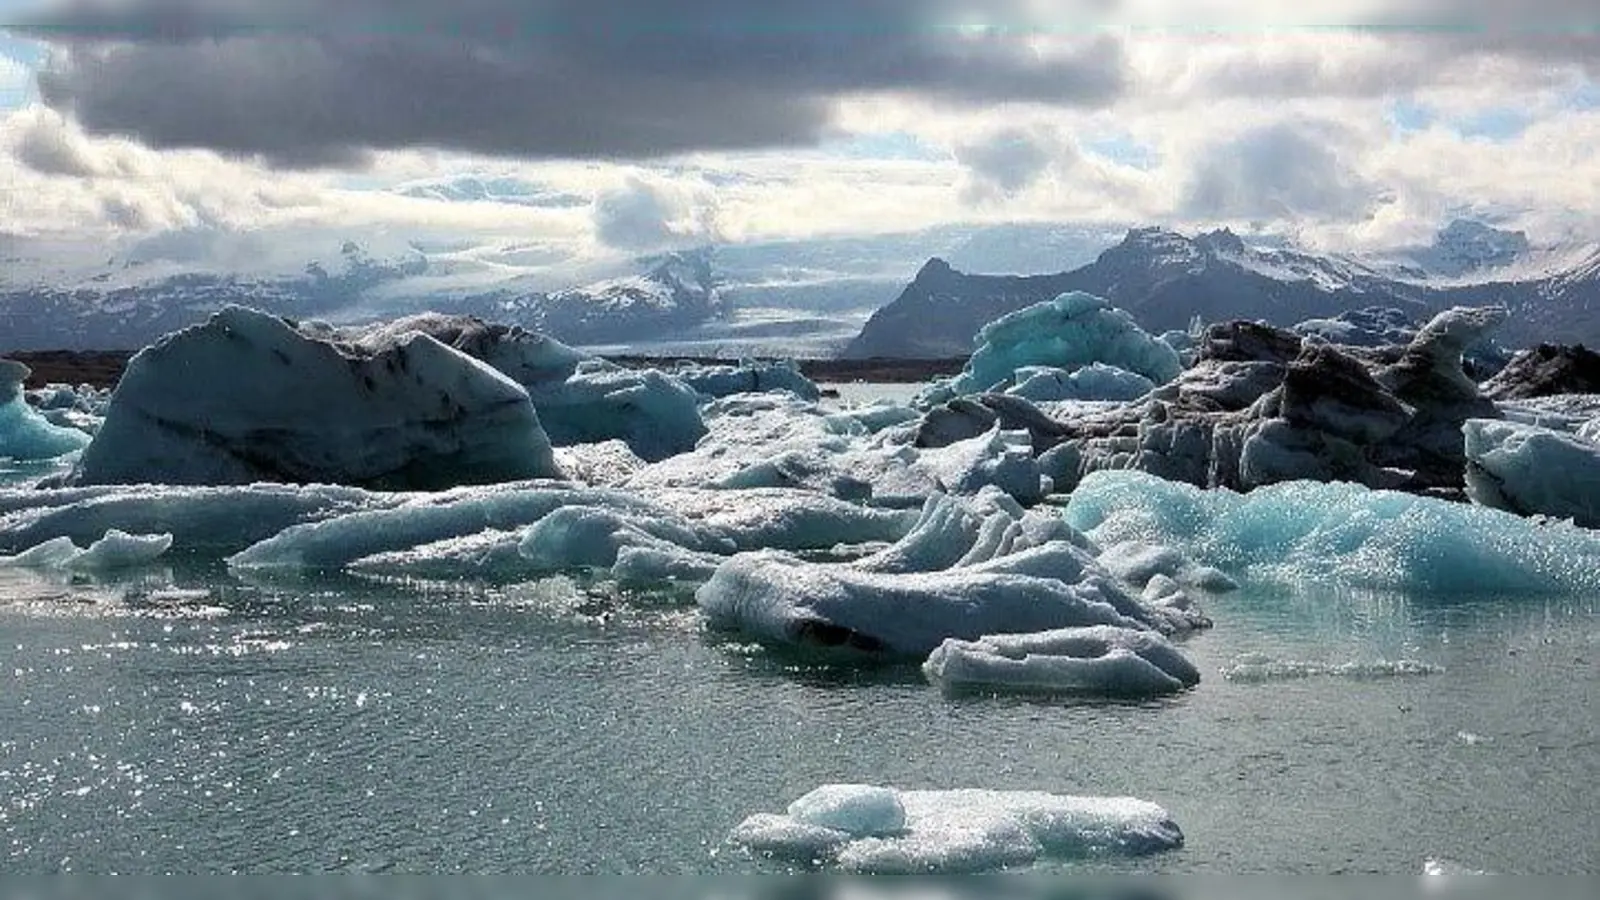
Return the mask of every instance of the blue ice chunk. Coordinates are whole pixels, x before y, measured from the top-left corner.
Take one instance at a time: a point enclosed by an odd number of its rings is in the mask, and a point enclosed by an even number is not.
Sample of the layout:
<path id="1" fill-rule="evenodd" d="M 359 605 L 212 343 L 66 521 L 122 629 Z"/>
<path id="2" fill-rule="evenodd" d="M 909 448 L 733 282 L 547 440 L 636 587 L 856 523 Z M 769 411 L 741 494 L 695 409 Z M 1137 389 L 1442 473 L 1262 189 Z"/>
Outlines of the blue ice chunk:
<path id="1" fill-rule="evenodd" d="M 1137 540 L 1179 546 L 1199 561 L 1233 573 L 1291 582 L 1334 581 L 1355 587 L 1436 594 L 1555 593 L 1590 591 L 1600 587 L 1600 535 L 1564 524 L 1538 524 L 1508 513 L 1401 493 L 1372 490 L 1358 485 L 1291 482 L 1261 488 L 1245 496 L 1226 490 L 1209 492 L 1142 473 L 1106 471 L 1089 474 L 1073 494 L 1065 513 L 1068 522 L 1105 546 Z"/>
<path id="2" fill-rule="evenodd" d="M 27 404 L 22 393 L 22 384 L 31 372 L 25 365 L 9 360 L 0 360 L 0 458 L 27 461 L 53 459 L 82 449 L 91 441 L 88 435 L 76 429 L 54 425 Z"/>

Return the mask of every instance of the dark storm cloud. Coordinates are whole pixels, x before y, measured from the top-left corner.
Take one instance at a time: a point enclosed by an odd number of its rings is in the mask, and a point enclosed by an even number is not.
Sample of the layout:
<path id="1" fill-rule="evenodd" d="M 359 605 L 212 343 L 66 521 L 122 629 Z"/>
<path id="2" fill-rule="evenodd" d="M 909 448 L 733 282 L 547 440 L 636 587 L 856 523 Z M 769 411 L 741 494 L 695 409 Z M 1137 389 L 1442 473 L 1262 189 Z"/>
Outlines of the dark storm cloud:
<path id="1" fill-rule="evenodd" d="M 814 142 L 827 128 L 834 99 L 863 91 L 895 91 L 956 103 L 1020 100 L 1065 105 L 1102 105 L 1115 99 L 1124 86 L 1125 64 L 1119 40 L 1103 35 L 1075 39 L 1068 53 L 1040 56 L 1015 37 L 959 31 L 977 13 L 1002 22 L 1026 4 L 940 0 L 654 0 L 648 3 L 595 0 L 142 0 L 68 0 L 27 26 L 63 50 L 40 75 L 40 94 L 51 106 L 70 111 L 90 130 L 128 134 L 159 147 L 205 147 L 297 164 L 350 162 L 368 150 L 421 145 L 528 157 L 648 157 L 689 150 L 776 146 Z"/>

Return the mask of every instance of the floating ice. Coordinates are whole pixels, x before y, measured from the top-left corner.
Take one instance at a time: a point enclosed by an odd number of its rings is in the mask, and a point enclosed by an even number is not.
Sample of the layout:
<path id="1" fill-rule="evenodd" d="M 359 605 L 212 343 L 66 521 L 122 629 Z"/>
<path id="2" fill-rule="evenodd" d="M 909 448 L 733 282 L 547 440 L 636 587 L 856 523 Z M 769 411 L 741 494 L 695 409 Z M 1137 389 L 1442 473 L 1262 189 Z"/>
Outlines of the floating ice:
<path id="1" fill-rule="evenodd" d="M 165 554 L 173 545 L 173 536 L 169 534 L 153 535 L 133 535 L 112 528 L 86 549 L 77 547 L 70 539 L 63 537 L 52 539 L 14 556 L 0 556 L 0 567 L 44 569 L 60 569 L 82 572 L 101 572 L 147 565 Z"/>
<path id="2" fill-rule="evenodd" d="M 950 874 L 983 872 L 1031 865 L 1045 858 L 1067 859 L 1110 854 L 1137 856 L 1181 848 L 1184 835 L 1165 810 L 1153 803 L 1129 798 L 1091 798 L 1059 796 L 1041 792 L 958 791 L 893 791 L 881 788 L 836 785 L 824 787 L 794 803 L 788 816 L 754 815 L 732 831 L 730 841 L 754 853 L 808 865 L 821 864 L 863 874 Z M 850 829 L 858 825 L 883 826 L 891 823 L 895 811 L 903 811 L 903 827 L 893 833 L 879 834 Z M 804 811 L 820 808 L 845 813 L 820 817 L 840 828 L 805 820 L 794 812 L 797 807 Z"/>
<path id="3" fill-rule="evenodd" d="M 1438 594 L 1471 594 L 1590 591 L 1600 587 L 1600 534 L 1557 524 L 1541 525 L 1504 512 L 1347 484 L 1283 483 L 1242 495 L 1223 490 L 1209 492 L 1135 472 L 1098 472 L 1087 476 L 1073 494 L 1065 513 L 1067 521 L 1105 546 L 1136 540 L 1181 547 L 1195 558 L 1231 572 L 1297 583 L 1335 582 L 1364 588 Z"/>
<path id="4" fill-rule="evenodd" d="M 526 390 L 553 445 L 563 446 L 623 439 L 640 458 L 653 461 L 692 449 L 705 431 L 698 409 L 698 395 L 679 380 L 657 370 L 626 368 L 571 348 L 551 338 L 515 327 L 487 324 L 470 317 L 426 314 L 390 322 L 355 333 L 354 337 L 366 347 L 383 348 L 412 339 L 414 333 L 424 333 L 496 369 Z"/>
<path id="5" fill-rule="evenodd" d="M 1536 426 L 1489 420 L 1470 420 L 1463 427 L 1467 460 L 1466 479 L 1468 496 L 1480 505 L 1527 515 L 1540 514 L 1560 519 L 1570 519 L 1580 526 L 1600 529 L 1600 420 L 1580 428 L 1576 434 Z"/>
<path id="6" fill-rule="evenodd" d="M 368 574 L 439 578 L 485 576 L 510 577 L 581 568 L 607 569 L 633 580 L 704 580 L 723 555 L 768 546 L 796 551 L 831 548 L 834 544 L 891 541 L 903 536 L 915 521 L 914 513 L 869 509 L 801 491 L 768 490 L 743 492 L 670 490 L 642 494 L 550 484 L 510 484 L 433 494 L 399 496 L 396 501 L 289 527 L 229 558 L 229 565 L 241 571 L 272 572 L 330 571 L 351 568 Z"/>
<path id="7" fill-rule="evenodd" d="M 748 361 L 726 366 L 681 365 L 670 373 L 704 397 L 711 399 L 726 397 L 736 394 L 784 391 L 806 401 L 821 400 L 821 391 L 815 383 L 803 375 L 793 361 Z"/>
<path id="8" fill-rule="evenodd" d="M 1200 682 L 1200 672 L 1162 636 L 1150 631 L 1100 627 L 1018 635 L 991 636 L 975 641 L 947 640 L 932 653 L 922 669 L 930 681 L 950 691 L 972 688 L 1139 698 L 1177 693 Z"/>
<path id="9" fill-rule="evenodd" d="M 829 785 L 818 789 L 791 803 L 787 811 L 789 818 L 805 825 L 839 831 L 853 838 L 894 836 L 906 828 L 906 813 L 897 792 L 891 789 L 862 785 Z"/>
<path id="10" fill-rule="evenodd" d="M 1096 362 L 1072 372 L 1054 367 L 1020 367 L 1015 374 L 1016 385 L 1005 392 L 1034 402 L 1085 401 L 1132 401 L 1144 396 L 1157 386 L 1145 376 Z"/>
<path id="11" fill-rule="evenodd" d="M 53 424 L 27 404 L 22 393 L 22 385 L 30 373 L 29 367 L 13 361 L 0 359 L 0 457 L 23 461 L 52 459 L 83 449 L 89 442 L 89 436 L 82 431 Z"/>
<path id="12" fill-rule="evenodd" d="M 1140 329 L 1131 316 L 1100 298 L 1082 293 L 1068 293 L 993 321 L 978 333 L 978 348 L 960 376 L 927 392 L 920 400 L 921 405 L 936 405 L 954 397 L 991 390 L 1015 379 L 1018 369 L 1042 365 L 1072 372 L 1097 362 L 1140 376 L 1157 385 L 1175 378 L 1183 368 L 1176 350 Z"/>
<path id="13" fill-rule="evenodd" d="M 293 525 L 400 502 L 404 495 L 377 494 L 348 487 L 257 484 L 232 488 L 177 486 L 110 486 L 48 490 L 0 490 L 0 551 L 21 549 L 62 537 L 85 544 L 99 539 L 109 529 L 148 534 L 172 533 L 175 547 L 182 550 L 227 553 L 237 551 Z"/>
<path id="14" fill-rule="evenodd" d="M 227 307 L 205 323 L 172 334 L 133 357 L 115 393 L 104 423 L 82 457 L 75 476 L 83 484 L 171 483 L 176 484 L 246 484 L 257 481 L 355 484 L 390 489 L 427 488 L 558 475 L 549 443 L 525 391 L 495 370 L 427 336 L 413 333 L 379 350 L 363 349 L 300 330 L 286 320 L 242 307 Z"/>
<path id="15" fill-rule="evenodd" d="M 848 564 L 809 563 L 781 553 L 751 553 L 725 562 L 695 596 L 711 627 L 738 631 L 770 642 L 908 656 L 926 656 L 948 638 L 976 640 L 987 635 L 1030 633 L 1073 627 L 1104 625 L 1175 632 L 1210 624 L 1184 601 L 1152 606 L 1130 595 L 1117 579 L 1096 563 L 1083 541 L 1055 515 L 1026 512 L 992 487 L 977 498 L 938 497 L 928 502 L 916 526 L 905 538 L 883 551 Z"/>
<path id="16" fill-rule="evenodd" d="M 1431 676 L 1445 672 L 1442 667 L 1414 660 L 1351 662 L 1335 664 L 1304 661 L 1283 661 L 1259 654 L 1246 654 L 1222 669 L 1222 675 L 1227 681 L 1256 683 L 1301 680 L 1322 677 L 1355 680 L 1379 680 Z"/>

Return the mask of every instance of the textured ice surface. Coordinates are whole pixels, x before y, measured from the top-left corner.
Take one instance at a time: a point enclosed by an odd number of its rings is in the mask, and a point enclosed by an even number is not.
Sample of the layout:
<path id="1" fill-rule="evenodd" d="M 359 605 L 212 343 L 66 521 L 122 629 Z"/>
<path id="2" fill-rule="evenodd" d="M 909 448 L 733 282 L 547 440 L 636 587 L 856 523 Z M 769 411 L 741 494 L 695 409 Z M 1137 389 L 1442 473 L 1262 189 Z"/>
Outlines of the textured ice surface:
<path id="1" fill-rule="evenodd" d="M 978 348 L 960 376 L 927 392 L 922 401 L 928 405 L 941 403 L 953 397 L 988 391 L 1011 381 L 1019 369 L 1038 366 L 1074 371 L 1098 362 L 1142 377 L 1157 385 L 1175 378 L 1183 368 L 1178 354 L 1172 347 L 1140 329 L 1131 316 L 1102 299 L 1083 293 L 1069 293 L 998 319 L 984 327 L 977 336 Z"/>
<path id="2" fill-rule="evenodd" d="M 891 836 L 902 832 L 906 826 L 906 814 L 898 793 L 892 789 L 862 785 L 828 785 L 820 788 L 791 803 L 786 812 L 790 818 L 805 825 L 839 831 L 853 838 Z"/>
<path id="3" fill-rule="evenodd" d="M 80 572 L 100 572 L 137 567 L 155 561 L 173 546 L 173 536 L 169 534 L 153 535 L 133 535 L 112 528 L 87 548 L 78 548 L 70 539 L 63 537 L 52 539 L 14 556 L 0 556 L 0 567 L 59 569 Z"/>
<path id="4" fill-rule="evenodd" d="M 1144 396 L 1157 386 L 1148 377 L 1096 362 L 1074 371 L 1050 367 L 1021 367 L 1015 373 L 1016 385 L 1005 392 L 1035 402 L 1084 401 L 1132 401 Z"/>
<path id="5" fill-rule="evenodd" d="M 1000 491 L 991 488 L 976 498 L 939 497 L 929 500 L 912 532 L 887 549 L 849 564 L 814 563 L 772 552 L 741 555 L 724 564 L 697 593 L 696 600 L 713 628 L 741 632 L 766 642 L 924 657 L 948 638 L 976 640 L 987 635 L 1029 633 L 1072 627 L 1104 625 L 1175 632 L 1209 624 L 1180 593 L 1159 604 L 1146 604 L 1095 561 L 1085 541 L 1053 514 L 1025 512 Z"/>
<path id="6" fill-rule="evenodd" d="M 619 568 L 635 580 L 656 576 L 702 581 L 718 556 L 765 547 L 799 551 L 830 548 L 836 544 L 893 541 L 907 534 L 916 516 L 906 511 L 868 509 L 803 491 L 782 490 L 736 491 L 661 490 L 646 494 L 546 484 L 511 484 L 433 494 L 401 495 L 390 502 L 286 528 L 229 558 L 230 565 L 244 571 L 326 571 L 353 567 L 365 573 L 439 578 L 490 575 L 505 577 L 579 568 Z"/>
<path id="7" fill-rule="evenodd" d="M 625 481 L 631 489 L 690 486 L 726 489 L 801 488 L 844 499 L 884 506 L 919 506 L 928 496 L 943 492 L 974 493 L 988 485 L 1000 484 L 1030 502 L 1039 498 L 1042 486 L 1035 461 L 1016 436 L 996 435 L 975 440 L 960 447 L 928 452 L 912 446 L 913 432 L 893 426 L 916 416 L 901 407 L 876 407 L 839 411 L 777 395 L 741 395 L 710 403 L 703 412 L 710 431 L 694 451 L 649 466 Z"/>
<path id="8" fill-rule="evenodd" d="M 355 332 L 352 337 L 364 346 L 381 349 L 409 339 L 414 332 L 426 333 L 498 370 L 526 390 L 551 441 L 559 447 L 621 439 L 641 458 L 654 461 L 689 450 L 706 431 L 698 413 L 698 395 L 683 382 L 658 370 L 626 368 L 573 349 L 547 336 L 503 326 L 489 326 L 468 317 L 425 314 Z"/>
<path id="9" fill-rule="evenodd" d="M 1098 627 L 1019 635 L 988 636 L 977 641 L 947 640 L 929 656 L 922 669 L 930 681 L 949 691 L 970 688 L 1140 698 L 1176 693 L 1200 682 L 1200 672 L 1164 637 L 1151 631 Z"/>
<path id="10" fill-rule="evenodd" d="M 15 361 L 0 359 L 0 457 L 26 461 L 50 459 L 80 450 L 89 443 L 88 435 L 77 429 L 55 425 L 33 409 L 23 398 L 22 385 L 30 373 L 27 367 Z"/>
<path id="11" fill-rule="evenodd" d="M 796 802 L 788 816 L 756 815 L 734 829 L 729 840 L 753 852 L 784 861 L 835 866 L 842 870 L 866 874 L 948 874 L 973 873 L 1028 866 L 1046 858 L 1069 859 L 1110 854 L 1137 856 L 1181 848 L 1184 835 L 1163 808 L 1145 801 L 1128 798 L 1094 798 L 1061 796 L 1040 792 L 958 791 L 895 791 L 863 786 L 827 786 Z M 904 827 L 894 834 L 866 835 L 802 820 L 793 810 L 817 807 L 871 811 L 884 817 L 865 816 L 870 824 L 886 824 L 895 805 L 904 812 Z M 862 820 L 846 814 L 832 820 L 848 827 Z"/>
<path id="12" fill-rule="evenodd" d="M 1581 526 L 1600 529 L 1600 420 L 1579 427 L 1576 433 L 1496 420 L 1470 420 L 1463 427 L 1468 464 L 1466 478 L 1468 496 L 1477 504 L 1527 515 L 1540 514 L 1562 519 L 1571 519 Z"/>
<path id="13" fill-rule="evenodd" d="M 293 525 L 354 511 L 398 504 L 404 495 L 376 494 L 356 488 L 259 484 L 229 488 L 180 486 L 110 486 L 48 490 L 0 490 L 0 551 L 17 551 L 61 536 L 86 545 L 114 528 L 133 533 L 173 535 L 176 549 L 224 554 L 237 551 Z"/>
<path id="14" fill-rule="evenodd" d="M 1066 511 L 1067 520 L 1103 545 L 1140 541 L 1181 547 L 1194 558 L 1228 572 L 1290 582 L 1333 582 L 1365 588 L 1438 594 L 1590 591 L 1600 587 L 1600 534 L 1560 524 L 1540 524 L 1500 511 L 1346 484 L 1288 483 L 1261 488 L 1245 496 L 1228 491 L 1206 491 L 1135 472 L 1099 472 L 1088 475 L 1073 494 Z"/>
<path id="15" fill-rule="evenodd" d="M 134 356 L 115 393 L 104 424 L 84 452 L 76 474 L 81 483 L 247 484 L 255 481 L 356 484 L 386 488 L 423 488 L 558 475 L 547 439 L 525 391 L 493 369 L 425 335 L 412 334 L 376 352 L 305 333 L 284 319 L 240 307 L 227 307 L 204 323 L 173 334 Z"/>
<path id="16" fill-rule="evenodd" d="M 788 392 L 803 400 L 816 401 L 821 398 L 821 390 L 790 361 L 763 362 L 750 361 L 728 366 L 710 366 L 688 365 L 675 368 L 671 374 L 704 397 L 714 399 L 741 393 L 757 393 L 779 391 Z"/>

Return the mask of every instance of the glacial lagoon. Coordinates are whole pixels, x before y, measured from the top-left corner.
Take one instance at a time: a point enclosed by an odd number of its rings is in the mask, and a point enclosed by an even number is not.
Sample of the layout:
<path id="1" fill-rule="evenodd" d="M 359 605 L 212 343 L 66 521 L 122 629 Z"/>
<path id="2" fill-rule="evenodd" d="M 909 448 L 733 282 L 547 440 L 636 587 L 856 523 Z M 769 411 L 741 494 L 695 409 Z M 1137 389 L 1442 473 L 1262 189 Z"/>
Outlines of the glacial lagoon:
<path id="1" fill-rule="evenodd" d="M 1104 855 L 1042 861 L 1044 871 L 1419 872 L 1430 858 L 1495 872 L 1567 872 L 1594 868 L 1600 785 L 1600 598 L 1411 596 L 1256 583 L 1206 602 L 1217 627 L 1179 642 L 1204 675 L 1200 686 L 1175 698 L 1139 703 L 942 691 L 928 685 L 916 665 L 852 665 L 764 648 L 705 630 L 692 604 L 564 578 L 443 590 L 324 577 L 293 584 L 246 584 L 211 565 L 177 560 L 103 580 L 0 573 L 0 670 L 10 683 L 0 693 L 0 831 L 10 872 L 387 871 L 738 873 L 795 869 L 745 853 L 724 840 L 747 815 L 775 811 L 824 783 L 872 783 L 907 789 L 981 788 L 1143 798 L 1168 809 L 1187 840 L 1180 850 L 1132 858 Z"/>

